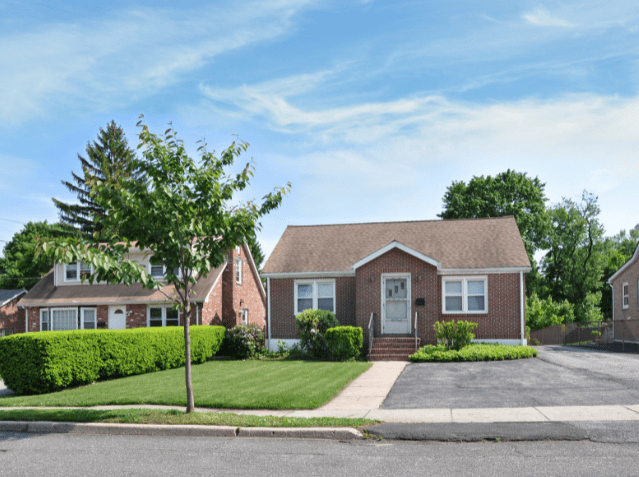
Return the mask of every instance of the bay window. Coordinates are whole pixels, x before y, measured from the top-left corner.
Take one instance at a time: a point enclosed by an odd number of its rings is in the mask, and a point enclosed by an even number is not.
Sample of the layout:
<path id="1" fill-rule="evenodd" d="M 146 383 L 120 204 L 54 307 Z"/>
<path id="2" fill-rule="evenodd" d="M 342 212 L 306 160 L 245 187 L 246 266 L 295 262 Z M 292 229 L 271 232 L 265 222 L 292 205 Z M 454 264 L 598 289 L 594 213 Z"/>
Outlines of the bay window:
<path id="1" fill-rule="evenodd" d="M 442 305 L 443 313 L 487 313 L 487 277 L 444 277 L 442 289 L 443 295 L 443 301 Z"/>

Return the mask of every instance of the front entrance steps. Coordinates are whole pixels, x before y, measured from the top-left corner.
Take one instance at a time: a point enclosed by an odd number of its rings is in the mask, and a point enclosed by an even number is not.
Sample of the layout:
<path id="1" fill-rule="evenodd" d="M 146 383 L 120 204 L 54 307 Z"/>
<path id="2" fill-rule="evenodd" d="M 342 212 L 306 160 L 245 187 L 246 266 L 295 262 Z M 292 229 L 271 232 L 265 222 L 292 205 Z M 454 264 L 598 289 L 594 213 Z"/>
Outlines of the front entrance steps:
<path id="1" fill-rule="evenodd" d="M 416 352 L 420 345 L 420 338 L 417 338 L 417 347 L 415 343 L 415 337 L 401 336 L 385 336 L 374 338 L 372 349 L 368 357 L 369 361 L 408 361 L 408 357 Z"/>

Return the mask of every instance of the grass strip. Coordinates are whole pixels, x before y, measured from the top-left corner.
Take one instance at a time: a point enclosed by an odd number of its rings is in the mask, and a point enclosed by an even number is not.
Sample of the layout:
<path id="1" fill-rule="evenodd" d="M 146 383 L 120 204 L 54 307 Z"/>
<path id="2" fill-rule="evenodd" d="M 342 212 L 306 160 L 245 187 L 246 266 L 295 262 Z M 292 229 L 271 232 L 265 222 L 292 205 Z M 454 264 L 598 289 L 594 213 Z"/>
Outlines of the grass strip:
<path id="1" fill-rule="evenodd" d="M 454 362 L 477 361 L 490 361 L 518 359 L 535 357 L 539 354 L 536 349 L 526 346 L 513 346 L 497 344 L 480 344 L 479 343 L 469 345 L 459 350 L 447 350 L 444 345 L 428 345 L 421 348 L 414 354 L 408 358 L 413 362 Z"/>
<path id="2" fill-rule="evenodd" d="M 219 413 L 213 412 L 207 413 L 195 412 L 188 414 L 182 411 L 172 410 L 127 409 L 117 410 L 37 409 L 17 409 L 15 410 L 0 410 L 0 421 L 43 421 L 97 423 L 192 425 L 248 427 L 360 427 L 381 422 L 374 420 L 355 418 L 335 418 L 331 417 L 303 418 L 268 416 L 240 415 L 231 413 Z"/>
<path id="3" fill-rule="evenodd" d="M 192 367 L 192 377 L 196 406 L 226 409 L 314 409 L 328 402 L 358 376 L 370 367 L 371 363 L 359 362 L 264 361 L 212 361 Z M 103 405 L 129 405 L 150 404 L 186 406 L 184 367 L 118 379 L 102 381 L 89 385 L 41 395 L 0 397 L 0 407 L 52 406 L 71 407 L 89 407 Z"/>

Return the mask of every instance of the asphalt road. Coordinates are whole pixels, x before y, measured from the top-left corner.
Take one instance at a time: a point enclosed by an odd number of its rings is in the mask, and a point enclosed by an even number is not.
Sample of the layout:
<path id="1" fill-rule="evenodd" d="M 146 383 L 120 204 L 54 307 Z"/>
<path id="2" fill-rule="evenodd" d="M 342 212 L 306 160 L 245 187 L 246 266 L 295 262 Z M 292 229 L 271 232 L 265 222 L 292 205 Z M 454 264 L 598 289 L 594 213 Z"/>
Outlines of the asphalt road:
<path id="1" fill-rule="evenodd" d="M 639 355 L 608 353 L 566 346 L 538 346 L 539 358 L 494 362 L 448 363 L 413 363 L 406 367 L 382 405 L 384 409 L 466 408 L 524 407 L 545 406 L 639 404 Z"/>
<path id="2" fill-rule="evenodd" d="M 153 476 L 176 475 L 193 476 L 274 475 L 279 477 L 292 476 L 405 476 L 423 475 L 436 476 L 501 476 L 506 475 L 529 476 L 629 476 L 636 475 L 639 464 L 639 444 L 603 444 L 586 441 L 574 442 L 491 442 L 462 444 L 389 441 L 365 441 L 351 442 L 274 439 L 170 438 L 102 436 L 0 434 L 0 474 L 10 476 L 49 476 L 53 477 L 94 476 Z"/>

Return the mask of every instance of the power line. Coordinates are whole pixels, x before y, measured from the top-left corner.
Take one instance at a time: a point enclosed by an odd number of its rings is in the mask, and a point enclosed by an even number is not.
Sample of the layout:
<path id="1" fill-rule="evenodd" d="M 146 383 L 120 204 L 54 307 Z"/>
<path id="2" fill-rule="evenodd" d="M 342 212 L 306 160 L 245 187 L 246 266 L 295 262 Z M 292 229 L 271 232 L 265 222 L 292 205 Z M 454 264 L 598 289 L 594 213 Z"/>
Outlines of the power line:
<path id="1" fill-rule="evenodd" d="M 18 221 L 10 219 L 2 218 L 0 218 L 0 220 L 3 220 L 16 223 L 24 225 L 26 225 L 25 223 Z"/>

